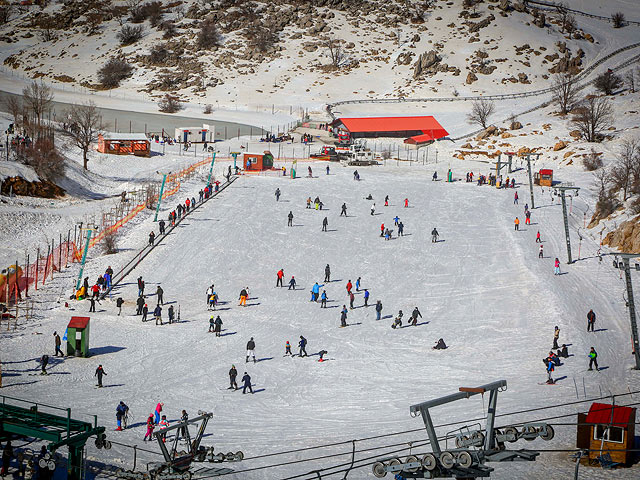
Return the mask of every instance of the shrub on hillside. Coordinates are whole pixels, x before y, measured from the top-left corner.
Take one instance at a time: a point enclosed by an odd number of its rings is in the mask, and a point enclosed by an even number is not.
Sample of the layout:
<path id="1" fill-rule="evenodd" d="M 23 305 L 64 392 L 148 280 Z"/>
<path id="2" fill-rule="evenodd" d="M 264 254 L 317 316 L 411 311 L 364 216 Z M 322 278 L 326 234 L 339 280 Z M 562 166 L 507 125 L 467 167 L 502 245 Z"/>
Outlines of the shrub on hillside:
<path id="1" fill-rule="evenodd" d="M 32 167 L 41 180 L 46 180 L 54 182 L 63 177 L 65 173 L 65 164 L 63 156 L 58 152 L 52 139 L 45 137 L 38 140 L 27 148 L 18 150 L 18 161 Z"/>
<path id="2" fill-rule="evenodd" d="M 198 34 L 196 43 L 199 50 L 207 50 L 220 45 L 221 43 L 221 38 L 214 20 L 209 18 L 207 18 L 200 23 L 200 31 Z"/>
<path id="3" fill-rule="evenodd" d="M 611 15 L 611 17 L 614 28 L 619 28 L 623 27 L 625 22 L 625 18 L 624 13 L 620 12 L 616 12 Z"/>
<path id="4" fill-rule="evenodd" d="M 614 91 L 622 86 L 622 79 L 612 71 L 608 70 L 597 77 L 594 82 L 594 86 L 603 93 L 607 95 L 611 95 Z"/>
<path id="5" fill-rule="evenodd" d="M 122 46 L 126 46 L 135 43 L 141 39 L 143 34 L 144 29 L 142 25 L 131 26 L 129 25 L 123 25 L 120 31 L 117 35 L 117 38 Z"/>
<path id="6" fill-rule="evenodd" d="M 597 170 L 603 166 L 603 162 L 601 156 L 592 148 L 590 153 L 584 157 L 583 163 L 586 170 L 591 171 Z"/>
<path id="7" fill-rule="evenodd" d="M 123 59 L 115 57 L 111 57 L 103 67 L 98 70 L 98 80 L 105 88 L 114 88 L 119 86 L 120 82 L 131 75 L 133 71 L 133 67 Z"/>
<path id="8" fill-rule="evenodd" d="M 160 111 L 166 113 L 174 113 L 179 111 L 184 107 L 178 98 L 178 97 L 174 95 L 167 94 L 159 101 L 158 106 Z"/>

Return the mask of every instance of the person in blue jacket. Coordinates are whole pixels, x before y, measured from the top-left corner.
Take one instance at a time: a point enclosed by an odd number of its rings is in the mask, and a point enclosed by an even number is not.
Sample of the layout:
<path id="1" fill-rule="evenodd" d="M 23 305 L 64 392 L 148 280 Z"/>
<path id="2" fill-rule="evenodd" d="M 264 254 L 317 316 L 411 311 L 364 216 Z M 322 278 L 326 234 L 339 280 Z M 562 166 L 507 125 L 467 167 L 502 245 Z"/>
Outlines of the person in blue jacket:
<path id="1" fill-rule="evenodd" d="M 317 302 L 319 296 L 319 292 L 321 285 L 320 285 L 316 282 L 312 288 L 312 301 L 316 301 Z"/>
<path id="2" fill-rule="evenodd" d="M 346 327 L 347 325 L 346 321 L 347 319 L 348 311 L 345 305 L 343 305 L 343 308 L 341 312 L 341 317 L 340 319 L 341 323 L 340 327 Z"/>
<path id="3" fill-rule="evenodd" d="M 242 379 L 243 383 L 243 389 L 242 393 L 245 394 L 247 388 L 249 389 L 250 393 L 254 393 L 252 389 L 251 382 L 251 378 L 246 371 L 245 373 L 244 371 L 244 375 Z"/>
<path id="4" fill-rule="evenodd" d="M 364 306 L 367 307 L 368 307 L 368 300 L 370 296 L 368 289 L 364 289 Z"/>
<path id="5" fill-rule="evenodd" d="M 295 290 L 296 285 L 296 281 L 293 275 L 290 280 L 288 286 L 288 290 L 292 290 L 291 289 Z"/>
<path id="6" fill-rule="evenodd" d="M 301 335 L 300 337 L 299 346 L 299 356 L 301 357 L 305 356 L 304 357 L 308 356 L 306 349 L 307 339 Z"/>
<path id="7" fill-rule="evenodd" d="M 323 290 L 322 294 L 321 295 L 321 308 L 326 308 L 327 297 L 326 290 Z"/>
<path id="8" fill-rule="evenodd" d="M 128 412 L 129 408 L 124 402 L 121 401 L 116 409 L 117 429 L 115 430 L 119 431 L 123 430 L 122 425 L 122 421 L 127 412 Z"/>

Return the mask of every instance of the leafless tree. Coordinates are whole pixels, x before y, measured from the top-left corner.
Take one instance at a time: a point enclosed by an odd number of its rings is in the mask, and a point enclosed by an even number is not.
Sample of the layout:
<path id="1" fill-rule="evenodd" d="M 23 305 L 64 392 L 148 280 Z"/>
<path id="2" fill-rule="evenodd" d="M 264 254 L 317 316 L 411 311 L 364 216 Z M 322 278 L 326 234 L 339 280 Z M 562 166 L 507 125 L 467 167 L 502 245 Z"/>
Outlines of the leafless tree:
<path id="1" fill-rule="evenodd" d="M 141 39 L 143 35 L 144 29 L 143 25 L 137 25 L 133 26 L 129 25 L 123 25 L 120 31 L 117 35 L 119 41 L 121 46 L 126 46 L 135 43 Z"/>
<path id="2" fill-rule="evenodd" d="M 569 12 L 567 7 L 563 2 L 559 2 L 561 3 L 556 4 L 556 10 L 558 14 L 560 20 L 561 30 L 563 33 L 565 30 L 566 20 L 569 15 Z"/>
<path id="3" fill-rule="evenodd" d="M 577 92 L 574 75 L 567 73 L 558 73 L 554 75 L 552 89 L 553 97 L 563 115 L 571 111 L 576 100 Z"/>
<path id="4" fill-rule="evenodd" d="M 607 95 L 611 95 L 615 90 L 621 87 L 622 83 L 622 79 L 611 70 L 607 70 L 607 71 L 598 76 L 594 81 L 594 86 L 599 90 Z"/>
<path id="5" fill-rule="evenodd" d="M 583 160 L 583 164 L 587 171 L 595 171 L 603 166 L 603 162 L 601 157 L 601 153 L 594 151 L 596 150 L 592 147 L 589 154 L 585 155 Z"/>
<path id="6" fill-rule="evenodd" d="M 104 129 L 101 117 L 94 103 L 91 102 L 81 105 L 74 104 L 66 113 L 67 123 L 67 128 L 58 131 L 73 144 L 82 150 L 83 156 L 83 166 L 86 171 L 88 168 L 88 153 L 92 144 L 98 140 L 98 136 Z"/>
<path id="7" fill-rule="evenodd" d="M 331 64 L 334 68 L 339 68 L 343 64 L 346 59 L 347 55 L 343 48 L 342 41 L 332 37 L 329 37 L 325 40 L 324 45 L 329 55 L 330 60 Z"/>
<path id="8" fill-rule="evenodd" d="M 613 113 L 611 104 L 606 97 L 600 97 L 588 96 L 581 104 L 578 108 L 572 119 L 572 123 L 579 132 L 584 140 L 588 142 L 595 142 L 600 140 L 601 133 L 612 125 L 613 119 Z"/>
<path id="9" fill-rule="evenodd" d="M 37 139 L 27 147 L 16 150 L 16 160 L 32 167 L 33 169 L 41 179 L 53 182 L 63 177 L 65 173 L 65 163 L 64 158 L 56 149 L 53 139 L 46 136 Z"/>
<path id="10" fill-rule="evenodd" d="M 102 245 L 105 254 L 113 254 L 118 253 L 118 247 L 117 245 L 119 236 L 117 230 L 110 230 L 103 236 L 103 240 Z"/>
<path id="11" fill-rule="evenodd" d="M 277 35 L 272 32 L 269 28 L 261 27 L 252 27 L 251 29 L 247 29 L 245 33 L 247 39 L 247 43 L 250 48 L 258 51 L 264 53 L 271 49 L 278 39 Z"/>
<path id="12" fill-rule="evenodd" d="M 567 15 L 564 20 L 563 23 L 563 31 L 565 31 L 570 34 L 574 32 L 577 28 L 577 22 L 574 16 L 572 15 Z"/>
<path id="13" fill-rule="evenodd" d="M 611 181 L 612 187 L 616 190 L 622 190 L 623 197 L 623 201 L 627 200 L 633 183 L 640 173 L 640 143 L 635 139 L 623 141 L 619 153 L 616 157 L 616 161 L 611 170 Z"/>
<path id="14" fill-rule="evenodd" d="M 10 20 L 14 10 L 14 6 L 12 4 L 0 6 L 0 24 L 4 24 L 8 22 Z"/>
<path id="15" fill-rule="evenodd" d="M 221 45 L 221 37 L 214 19 L 210 18 L 207 18 L 200 23 L 200 31 L 197 36 L 196 43 L 199 50 L 207 50 Z"/>
<path id="16" fill-rule="evenodd" d="M 610 173 L 607 168 L 603 168 L 594 172 L 594 183 L 598 191 L 598 198 L 594 215 L 591 222 L 607 217 L 615 211 L 619 204 L 610 187 Z"/>
<path id="17" fill-rule="evenodd" d="M 159 111 L 167 113 L 173 113 L 177 112 L 183 108 L 183 104 L 180 101 L 178 97 L 174 95 L 167 94 L 158 102 Z"/>
<path id="18" fill-rule="evenodd" d="M 203 110 L 204 115 L 205 114 L 211 114 L 213 112 L 213 108 L 211 104 L 206 104 Z"/>
<path id="19" fill-rule="evenodd" d="M 620 12 L 616 12 L 611 15 L 611 17 L 614 28 L 620 28 L 624 26 L 625 22 L 625 18 L 624 13 Z"/>
<path id="20" fill-rule="evenodd" d="M 477 100 L 473 102 L 471 111 L 467 117 L 469 123 L 478 125 L 485 129 L 487 128 L 489 117 L 494 113 L 495 109 L 494 102 L 490 100 L 484 99 Z"/>
<path id="21" fill-rule="evenodd" d="M 42 124 L 42 119 L 44 114 L 51 106 L 54 96 L 51 88 L 41 82 L 33 81 L 26 87 L 22 91 L 24 105 L 33 113 L 33 117 L 39 131 Z"/>
<path id="22" fill-rule="evenodd" d="M 114 88 L 119 86 L 120 82 L 131 75 L 133 71 L 133 67 L 123 58 L 111 57 L 98 71 L 98 80 L 105 88 Z"/>
<path id="23" fill-rule="evenodd" d="M 14 125 L 17 128 L 20 123 L 21 115 L 23 111 L 23 106 L 20 97 L 12 95 L 5 95 L 4 102 L 8 113 L 12 116 Z"/>
<path id="24" fill-rule="evenodd" d="M 630 93 L 635 93 L 635 83 L 636 73 L 634 69 L 631 69 L 625 74 L 624 79 L 629 89 Z"/>

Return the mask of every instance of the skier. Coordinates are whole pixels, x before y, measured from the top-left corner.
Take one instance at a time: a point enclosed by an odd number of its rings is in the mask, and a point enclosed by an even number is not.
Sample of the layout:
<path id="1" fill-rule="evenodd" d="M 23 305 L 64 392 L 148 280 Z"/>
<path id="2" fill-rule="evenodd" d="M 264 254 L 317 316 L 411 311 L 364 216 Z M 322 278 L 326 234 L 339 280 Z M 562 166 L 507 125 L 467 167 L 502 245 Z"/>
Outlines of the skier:
<path id="1" fill-rule="evenodd" d="M 434 171 L 433 175 L 432 176 L 432 181 L 437 181 L 437 171 Z"/>
<path id="2" fill-rule="evenodd" d="M 215 330 L 215 321 L 213 316 L 211 316 L 209 322 L 209 328 L 208 333 L 214 332 Z"/>
<path id="3" fill-rule="evenodd" d="M 350 305 L 349 309 L 354 309 L 354 301 L 355 297 L 352 291 L 351 293 L 350 291 L 349 295 L 349 299 Z"/>
<path id="4" fill-rule="evenodd" d="M 516 217 L 514 221 L 514 229 L 515 231 L 519 231 L 519 227 L 520 221 L 518 217 Z"/>
<path id="5" fill-rule="evenodd" d="M 443 339 L 441 338 L 435 343 L 437 344 L 433 347 L 431 348 L 436 349 L 446 349 L 447 347 Z"/>
<path id="6" fill-rule="evenodd" d="M 346 203 L 343 203 L 342 208 L 341 206 L 341 211 L 340 216 L 344 215 L 345 217 L 349 215 L 347 215 L 347 210 Z"/>
<path id="7" fill-rule="evenodd" d="M 308 197 L 306 201 L 306 208 L 309 209 L 311 208 L 311 197 Z"/>
<path id="8" fill-rule="evenodd" d="M 385 232 L 385 227 L 384 223 L 382 223 L 380 228 L 381 230 L 380 237 L 383 237 Z"/>
<path id="9" fill-rule="evenodd" d="M 206 302 L 209 307 L 210 302 L 210 298 L 213 292 L 214 285 L 212 285 L 206 289 Z"/>
<path id="10" fill-rule="evenodd" d="M 208 310 L 215 310 L 217 304 L 218 298 L 217 294 L 214 290 L 213 289 L 209 298 L 209 303 Z"/>
<path id="11" fill-rule="evenodd" d="M 549 359 L 546 359 L 546 364 L 547 368 L 546 368 L 548 375 L 548 379 L 546 383 L 549 384 L 553 384 L 555 383 L 551 376 L 555 368 L 555 363 Z"/>
<path id="12" fill-rule="evenodd" d="M 405 198 L 404 201 L 404 208 L 408 208 L 408 202 L 409 204 L 408 198 Z"/>
<path id="13" fill-rule="evenodd" d="M 305 356 L 304 357 L 308 356 L 308 355 L 306 351 L 307 340 L 301 334 L 299 344 L 299 356 L 301 357 Z"/>
<path id="14" fill-rule="evenodd" d="M 403 236 L 404 227 L 403 222 L 399 222 L 398 225 L 398 236 Z"/>
<path id="15" fill-rule="evenodd" d="M 279 188 L 277 188 L 275 192 L 276 201 L 280 201 L 279 200 L 281 193 Z"/>
<path id="16" fill-rule="evenodd" d="M 560 263 L 558 258 L 556 256 L 554 263 L 554 275 L 560 275 Z"/>
<path id="17" fill-rule="evenodd" d="M 590 360 L 589 362 L 589 366 L 588 370 L 591 371 L 593 366 L 595 365 L 596 372 L 597 371 L 599 371 L 597 360 L 597 353 L 594 348 L 592 346 L 588 355 Z"/>
<path id="18" fill-rule="evenodd" d="M 122 305 L 124 304 L 124 300 L 120 297 L 116 299 L 116 305 L 118 309 L 118 316 L 122 315 L 121 314 Z"/>
<path id="19" fill-rule="evenodd" d="M 544 258 L 543 247 L 543 246 L 541 243 L 539 250 L 539 258 Z"/>
<path id="20" fill-rule="evenodd" d="M 328 218 L 325 216 L 322 223 L 322 231 L 327 231 L 328 222 Z"/>
<path id="21" fill-rule="evenodd" d="M 45 355 L 42 356 L 40 360 L 41 366 L 41 375 L 48 375 L 46 368 L 47 365 L 49 360 L 49 356 L 45 354 Z"/>
<path id="22" fill-rule="evenodd" d="M 418 307 L 415 307 L 412 313 L 411 318 L 411 325 L 416 326 L 417 326 L 417 323 L 418 317 L 422 318 L 422 316 L 419 310 L 418 311 Z"/>
<path id="23" fill-rule="evenodd" d="M 530 222 L 531 212 L 529 211 L 527 211 L 525 215 L 525 225 L 529 225 L 532 223 Z"/>
<path id="24" fill-rule="evenodd" d="M 313 177 L 312 173 L 312 169 L 309 165 L 308 168 L 308 177 L 311 178 Z"/>
<path id="25" fill-rule="evenodd" d="M 216 337 L 220 337 L 221 335 L 221 328 L 223 323 L 219 315 L 218 315 L 215 320 L 215 335 Z"/>
<path id="26" fill-rule="evenodd" d="M 159 430 L 164 430 L 170 426 L 170 424 L 167 419 L 166 415 L 162 415 L 161 419 L 158 425 L 159 425 Z M 166 442 L 166 432 L 161 435 L 162 443 Z"/>
<path id="27" fill-rule="evenodd" d="M 319 295 L 319 293 L 320 285 L 316 282 L 312 288 L 311 292 L 312 294 L 311 301 L 313 301 L 317 302 Z"/>
<path id="28" fill-rule="evenodd" d="M 324 281 L 326 282 L 330 282 L 330 275 L 331 273 L 329 264 L 327 264 L 325 268 L 325 277 Z"/>
<path id="29" fill-rule="evenodd" d="M 153 431 L 155 427 L 154 419 L 154 415 L 155 414 L 151 413 L 146 421 L 147 431 L 143 439 L 143 441 L 147 441 L 148 437 L 150 441 L 152 438 Z"/>
<path id="30" fill-rule="evenodd" d="M 541 240 L 540 232 L 538 230 L 537 232 L 536 239 L 536 243 L 542 243 Z"/>
<path id="31" fill-rule="evenodd" d="M 587 317 L 588 322 L 587 327 L 587 332 L 592 331 L 590 332 L 594 332 L 594 328 L 596 319 L 596 315 L 593 311 L 592 309 L 588 312 Z"/>
<path id="32" fill-rule="evenodd" d="M 173 323 L 175 318 L 174 313 L 174 308 L 171 304 L 168 310 L 168 314 L 169 324 Z"/>
<path id="33" fill-rule="evenodd" d="M 397 215 L 393 218 L 394 222 L 394 225 L 397 226 L 398 226 L 399 221 L 399 217 Z"/>
<path id="34" fill-rule="evenodd" d="M 359 179 L 359 175 L 357 170 L 356 169 L 353 173 L 354 180 L 358 180 Z"/>
<path id="35" fill-rule="evenodd" d="M 381 313 L 383 308 L 382 304 L 380 300 L 379 299 L 376 303 L 375 309 L 376 313 L 376 320 L 380 320 L 381 318 Z"/>
<path id="36" fill-rule="evenodd" d="M 136 315 L 142 315 L 143 308 L 145 304 L 145 300 L 143 296 L 139 296 L 137 299 L 136 303 L 137 305 Z"/>
<path id="37" fill-rule="evenodd" d="M 358 277 L 356 281 L 356 292 L 358 292 L 360 290 L 361 278 L 362 277 Z"/>
<path id="38" fill-rule="evenodd" d="M 142 280 L 142 276 L 139 276 L 137 280 L 138 288 L 138 296 L 143 296 L 144 292 L 144 281 Z"/>
<path id="39" fill-rule="evenodd" d="M 90 305 L 89 312 L 95 312 L 95 305 L 96 301 L 95 297 L 91 297 L 90 299 L 89 297 Z"/>
<path id="40" fill-rule="evenodd" d="M 340 328 L 348 326 L 347 325 L 346 321 L 348 312 L 345 305 L 343 305 L 343 308 L 341 312 L 341 316 L 340 318 L 341 324 Z"/>
<path id="41" fill-rule="evenodd" d="M 371 207 L 371 215 L 373 216 L 375 213 L 375 203 L 373 203 Z"/>
<path id="42" fill-rule="evenodd" d="M 558 341 L 560 332 L 560 330 L 558 326 L 555 326 L 553 338 L 553 344 L 552 348 L 557 350 L 558 349 L 559 349 L 558 345 Z"/>
<path id="43" fill-rule="evenodd" d="M 367 307 L 368 307 L 368 300 L 370 296 L 368 289 L 364 289 L 364 306 Z"/>
<path id="44" fill-rule="evenodd" d="M 281 287 L 283 286 L 283 282 L 284 272 L 282 268 L 277 272 L 277 280 L 276 287 L 280 286 Z"/>
<path id="45" fill-rule="evenodd" d="M 246 392 L 247 387 L 252 395 L 254 393 L 252 389 L 251 382 L 251 378 L 246 371 L 245 373 L 244 371 L 244 375 L 242 379 L 243 383 L 243 389 L 242 393 L 245 394 Z"/>
<path id="46" fill-rule="evenodd" d="M 326 350 L 320 350 L 322 351 L 318 352 L 319 358 L 318 362 L 322 362 L 324 361 L 323 357 L 328 353 Z"/>
<path id="47" fill-rule="evenodd" d="M 288 290 L 292 290 L 291 289 L 295 290 L 296 285 L 296 281 L 294 277 L 295 276 L 292 276 L 289 282 L 288 286 Z"/>
<path id="48" fill-rule="evenodd" d="M 437 243 L 439 235 L 439 234 L 435 226 L 431 233 L 432 237 L 432 243 Z"/>
<path id="49" fill-rule="evenodd" d="M 246 361 L 245 363 L 248 363 L 250 355 L 252 358 L 253 356 L 253 362 L 256 363 L 256 359 L 254 351 L 255 347 L 255 343 L 253 337 L 251 337 L 247 344 L 247 348 Z"/>
<path id="50" fill-rule="evenodd" d="M 287 226 L 292 227 L 293 215 L 291 210 L 288 215 L 288 222 Z"/>
<path id="51" fill-rule="evenodd" d="M 518 199 L 519 199 L 517 190 L 514 194 L 514 204 L 518 204 Z"/>
<path id="52" fill-rule="evenodd" d="M 388 206 L 389 198 L 389 197 L 387 194 L 385 197 L 385 201 L 384 206 Z"/>
<path id="53" fill-rule="evenodd" d="M 329 175 L 330 173 L 330 168 L 328 164 L 326 167 L 326 175 Z"/>
<path id="54" fill-rule="evenodd" d="M 54 336 L 55 348 L 55 354 L 54 356 L 58 357 L 58 353 L 60 353 L 60 356 L 64 357 L 64 355 L 60 348 L 61 346 L 61 341 L 60 336 L 56 333 L 58 332 L 54 331 L 53 336 Z"/>
<path id="55" fill-rule="evenodd" d="M 181 415 L 180 419 L 181 423 L 186 423 L 188 420 L 188 416 L 187 411 L 183 409 L 181 413 Z M 182 436 L 185 441 L 187 440 L 187 425 L 180 427 L 180 431 Z"/>
<path id="56" fill-rule="evenodd" d="M 385 240 L 387 241 L 391 239 L 391 230 L 389 230 L 388 227 L 385 231 Z"/>
<path id="57" fill-rule="evenodd" d="M 322 294 L 321 295 L 321 308 L 326 308 L 327 297 L 326 290 L 323 290 Z"/>
<path id="58" fill-rule="evenodd" d="M 163 305 L 163 290 L 159 284 L 156 291 L 157 299 L 157 304 L 159 305 Z"/>
<path id="59" fill-rule="evenodd" d="M 117 431 L 121 431 L 123 430 L 122 425 L 122 420 L 125 416 L 129 409 L 129 408 L 124 402 L 120 401 L 120 402 L 116 409 L 117 428 L 116 429 Z"/>
<path id="60" fill-rule="evenodd" d="M 248 298 L 248 293 L 246 288 L 243 288 L 240 293 L 239 301 L 240 299 L 239 305 L 246 306 L 247 296 Z"/>
<path id="61" fill-rule="evenodd" d="M 161 315 L 162 309 L 160 305 L 157 305 L 154 310 L 153 315 L 154 313 L 155 324 L 158 325 L 158 321 L 160 325 L 164 325 L 163 324 Z"/>
<path id="62" fill-rule="evenodd" d="M 402 310 L 399 310 L 399 312 L 397 316 L 394 320 L 394 323 L 392 324 L 392 328 L 395 328 L 394 329 L 402 326 L 402 320 L 403 314 Z"/>
<path id="63" fill-rule="evenodd" d="M 164 405 L 165 404 L 161 402 L 159 403 L 158 403 L 155 409 L 154 418 L 156 426 L 158 423 L 159 425 L 160 417 L 160 411 L 161 413 Z"/>
<path id="64" fill-rule="evenodd" d="M 291 346 L 288 340 L 287 339 L 285 346 L 285 355 L 283 356 L 292 356 L 291 347 Z"/>
<path id="65" fill-rule="evenodd" d="M 238 388 L 236 380 L 237 374 L 238 374 L 235 365 L 232 365 L 231 369 L 229 371 L 230 387 L 227 388 L 237 390 Z"/>
<path id="66" fill-rule="evenodd" d="M 96 370 L 94 376 L 97 376 L 98 382 L 97 386 L 99 387 L 103 387 L 102 382 L 103 375 L 107 375 L 102 366 L 103 365 L 99 365 Z"/>

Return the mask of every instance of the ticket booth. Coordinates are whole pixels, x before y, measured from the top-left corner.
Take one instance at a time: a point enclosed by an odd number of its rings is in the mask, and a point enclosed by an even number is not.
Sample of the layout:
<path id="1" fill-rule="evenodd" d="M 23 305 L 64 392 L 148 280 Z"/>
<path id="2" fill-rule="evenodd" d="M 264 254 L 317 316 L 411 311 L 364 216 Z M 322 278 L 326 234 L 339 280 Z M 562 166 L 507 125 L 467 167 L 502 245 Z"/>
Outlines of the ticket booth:
<path id="1" fill-rule="evenodd" d="M 90 317 L 79 317 L 73 316 L 70 321 L 67 328 L 67 356 L 74 356 L 87 357 L 90 355 L 89 350 Z"/>
<path id="2" fill-rule="evenodd" d="M 246 171 L 260 171 L 267 170 L 273 168 L 274 158 L 272 154 L 268 151 L 264 151 L 262 154 L 252 153 L 244 153 L 243 166 Z"/>
<path id="3" fill-rule="evenodd" d="M 549 169 L 542 169 L 534 174 L 534 184 L 542 186 L 547 186 L 551 187 L 553 183 L 553 170 Z"/>

